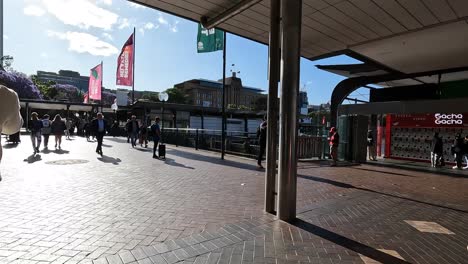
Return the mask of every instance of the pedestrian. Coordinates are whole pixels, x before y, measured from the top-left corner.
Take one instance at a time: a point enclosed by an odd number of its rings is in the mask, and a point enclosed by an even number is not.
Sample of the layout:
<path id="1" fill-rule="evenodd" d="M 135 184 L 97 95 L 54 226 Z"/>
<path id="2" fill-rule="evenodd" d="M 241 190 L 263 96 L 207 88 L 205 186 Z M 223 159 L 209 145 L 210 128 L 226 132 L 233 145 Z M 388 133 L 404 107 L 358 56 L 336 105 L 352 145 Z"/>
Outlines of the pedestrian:
<path id="1" fill-rule="evenodd" d="M 464 141 L 459 132 L 455 137 L 454 144 L 453 142 L 452 149 L 452 154 L 454 154 L 455 158 L 456 165 L 452 167 L 454 168 L 452 169 L 462 169 L 462 161 L 463 153 Z"/>
<path id="2" fill-rule="evenodd" d="M 138 122 L 135 115 L 132 115 L 131 119 L 129 123 L 129 128 L 131 140 L 132 147 L 136 147 L 136 144 L 139 131 L 139 127 Z"/>
<path id="3" fill-rule="evenodd" d="M 84 121 L 83 129 L 84 131 L 85 136 L 88 142 L 90 141 L 91 130 L 90 125 L 87 119 L 86 121 Z"/>
<path id="4" fill-rule="evenodd" d="M 64 135 L 66 128 L 65 122 L 64 122 L 59 114 L 55 115 L 54 119 L 51 125 L 51 130 L 55 137 L 55 149 L 61 149 L 62 137 Z"/>
<path id="5" fill-rule="evenodd" d="M 73 124 L 71 120 L 68 118 L 66 121 L 66 128 L 65 133 L 66 139 L 70 140 L 71 139 L 70 137 L 71 129 Z"/>
<path id="6" fill-rule="evenodd" d="M 29 129 L 31 133 L 31 140 L 34 152 L 34 154 L 38 153 L 41 151 L 39 150 L 41 143 L 41 136 L 42 138 L 41 132 L 43 125 L 42 121 L 38 118 L 38 114 L 36 112 L 32 112 L 34 113 L 31 113 L 31 119 L 29 123 Z"/>
<path id="7" fill-rule="evenodd" d="M 46 150 L 48 149 L 48 145 L 49 137 L 52 131 L 51 129 L 51 125 L 50 116 L 47 114 L 46 113 L 43 117 L 42 121 L 43 127 L 41 132 L 44 139 L 44 150 Z"/>
<path id="8" fill-rule="evenodd" d="M 23 120 L 20 113 L 20 103 L 16 92 L 0 84 L 0 135 L 3 134 L 10 135 L 18 133 L 23 124 Z M 0 163 L 2 159 L 2 146 L 0 140 Z M 0 181 L 2 180 L 1 173 L 0 175 Z"/>
<path id="9" fill-rule="evenodd" d="M 125 125 L 125 130 L 127 134 L 127 143 L 130 143 L 131 132 L 130 129 L 130 119 L 127 119 L 127 121 Z"/>
<path id="10" fill-rule="evenodd" d="M 376 161 L 377 160 L 376 155 L 376 148 L 374 139 L 373 135 L 372 130 L 368 130 L 367 139 L 368 157 L 368 159 L 372 161 Z"/>
<path id="11" fill-rule="evenodd" d="M 336 128 L 334 127 L 333 126 L 330 130 L 329 144 L 330 148 L 330 155 L 332 159 L 331 167 L 332 166 L 336 166 L 338 157 L 337 158 L 338 153 L 339 139 L 339 135 Z"/>
<path id="12" fill-rule="evenodd" d="M 96 153 L 101 154 L 99 155 L 103 156 L 102 145 L 103 141 L 103 137 L 104 137 L 106 133 L 106 129 L 107 125 L 106 120 L 104 120 L 103 115 L 102 113 L 98 113 L 96 118 L 92 120 L 91 126 L 94 133 L 96 135 L 97 141 Z"/>
<path id="13" fill-rule="evenodd" d="M 146 125 L 147 124 L 143 122 L 141 126 L 140 127 L 139 132 L 140 136 L 139 139 L 141 147 L 143 147 L 143 143 L 145 144 L 145 148 L 147 148 L 148 144 L 148 129 Z"/>
<path id="14" fill-rule="evenodd" d="M 257 135 L 259 142 L 259 153 L 257 158 L 257 162 L 258 168 L 263 169 L 262 162 L 261 164 L 265 151 L 266 147 L 267 135 L 267 122 L 266 117 L 257 129 Z"/>
<path id="15" fill-rule="evenodd" d="M 155 159 L 159 157 L 156 155 L 156 151 L 158 144 L 160 140 L 161 132 L 159 122 L 160 122 L 160 118 L 158 117 L 155 118 L 155 122 L 151 127 L 151 131 L 153 138 L 154 143 L 153 150 L 153 158 Z"/>
<path id="16" fill-rule="evenodd" d="M 432 140 L 431 147 L 431 167 L 435 167 L 433 168 L 440 166 L 442 163 L 441 159 L 443 158 L 443 142 L 438 132 L 435 132 Z"/>
<path id="17" fill-rule="evenodd" d="M 466 166 L 462 168 L 464 169 L 468 169 L 468 134 L 467 137 L 466 135 L 464 139 L 463 150 L 463 156 Z"/>
<path id="18" fill-rule="evenodd" d="M 119 136 L 120 127 L 119 126 L 119 122 L 116 120 L 113 124 L 111 129 L 112 133 L 113 138 L 114 137 Z"/>

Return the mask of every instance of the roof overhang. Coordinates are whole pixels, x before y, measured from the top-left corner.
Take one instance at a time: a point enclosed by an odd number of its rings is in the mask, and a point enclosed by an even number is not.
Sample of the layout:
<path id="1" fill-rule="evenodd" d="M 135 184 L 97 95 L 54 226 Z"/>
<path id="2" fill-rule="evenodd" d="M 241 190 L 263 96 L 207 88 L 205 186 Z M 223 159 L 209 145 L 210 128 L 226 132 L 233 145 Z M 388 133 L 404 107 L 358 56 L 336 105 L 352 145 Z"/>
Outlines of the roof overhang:
<path id="1" fill-rule="evenodd" d="M 468 1 L 462 0 L 417 0 L 405 1 L 383 0 L 303 0 L 301 56 L 312 60 L 338 54 L 355 53 L 368 60 L 402 73 L 410 73 L 468 66 L 466 59 L 468 44 Z M 204 17 L 209 20 L 218 17 L 225 17 L 217 27 L 226 31 L 268 45 L 270 18 L 270 0 L 261 1 L 195 0 L 176 1 L 168 0 L 130 0 L 137 3 L 198 22 Z M 245 2 L 256 3 L 231 16 L 226 16 L 236 6 L 245 6 Z"/>

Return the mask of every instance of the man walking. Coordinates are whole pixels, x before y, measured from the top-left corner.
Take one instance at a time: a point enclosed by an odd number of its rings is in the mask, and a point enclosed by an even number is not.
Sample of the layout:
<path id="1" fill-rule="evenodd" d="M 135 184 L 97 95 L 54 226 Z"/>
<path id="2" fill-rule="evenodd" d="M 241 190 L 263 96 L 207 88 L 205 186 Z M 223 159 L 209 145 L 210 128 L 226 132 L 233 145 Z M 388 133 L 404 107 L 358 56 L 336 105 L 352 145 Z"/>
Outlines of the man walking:
<path id="1" fill-rule="evenodd" d="M 138 122 L 135 115 L 132 115 L 129 125 L 129 130 L 131 138 L 132 147 L 136 147 L 137 138 L 139 133 L 139 127 Z"/>
<path id="2" fill-rule="evenodd" d="M 41 131 L 43 127 L 43 125 L 42 121 L 38 118 L 38 114 L 34 111 L 31 115 L 31 119 L 29 123 L 29 129 L 31 132 L 31 140 L 34 152 L 34 154 L 38 153 L 41 151 L 39 150 L 41 143 L 41 138 L 42 136 Z"/>
<path id="3" fill-rule="evenodd" d="M 260 125 L 257 131 L 257 136 L 259 140 L 259 148 L 260 146 L 259 153 L 257 158 L 257 162 L 258 168 L 262 169 L 264 168 L 261 163 L 265 152 L 266 147 L 267 135 L 267 120 L 265 119 Z"/>
<path id="4" fill-rule="evenodd" d="M 51 128 L 51 124 L 50 117 L 47 113 L 45 116 L 44 114 L 42 121 L 43 125 L 42 130 L 42 135 L 44 139 L 44 150 L 47 150 L 48 148 L 48 143 L 50 135 L 52 131 Z"/>
<path id="5" fill-rule="evenodd" d="M 151 127 L 151 133 L 153 137 L 154 144 L 153 149 L 153 158 L 155 159 L 159 157 L 156 155 L 156 151 L 160 138 L 161 133 L 159 124 L 160 120 L 159 116 L 155 118 L 155 122 Z"/>
<path id="6" fill-rule="evenodd" d="M 92 120 L 92 130 L 96 136 L 97 140 L 97 144 L 96 153 L 100 154 L 102 157 L 103 153 L 102 150 L 102 146 L 103 138 L 106 132 L 106 122 L 103 118 L 103 117 L 102 113 L 98 113 L 96 119 Z"/>

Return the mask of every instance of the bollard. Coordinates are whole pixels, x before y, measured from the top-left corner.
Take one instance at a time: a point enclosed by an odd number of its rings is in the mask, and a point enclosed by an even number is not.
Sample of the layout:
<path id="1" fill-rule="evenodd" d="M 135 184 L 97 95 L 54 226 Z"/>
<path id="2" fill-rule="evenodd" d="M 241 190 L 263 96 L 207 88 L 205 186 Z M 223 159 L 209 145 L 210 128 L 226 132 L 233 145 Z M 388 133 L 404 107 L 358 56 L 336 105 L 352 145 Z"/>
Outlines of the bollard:
<path id="1" fill-rule="evenodd" d="M 195 144 L 195 149 L 198 150 L 199 136 L 199 131 L 200 130 L 196 129 L 196 133 Z"/>

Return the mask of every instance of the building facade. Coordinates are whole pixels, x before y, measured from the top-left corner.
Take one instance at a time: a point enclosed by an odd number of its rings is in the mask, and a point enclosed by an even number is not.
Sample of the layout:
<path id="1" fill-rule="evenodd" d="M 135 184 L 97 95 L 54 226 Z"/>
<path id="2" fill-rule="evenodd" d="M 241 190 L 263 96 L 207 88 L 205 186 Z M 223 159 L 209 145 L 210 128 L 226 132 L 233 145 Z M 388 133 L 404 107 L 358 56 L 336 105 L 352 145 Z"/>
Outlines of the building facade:
<path id="1" fill-rule="evenodd" d="M 72 85 L 76 87 L 83 92 L 87 92 L 89 83 L 89 76 L 81 76 L 78 72 L 67 70 L 60 70 L 57 75 L 55 72 L 37 71 L 37 79 L 42 82 L 46 83 L 47 82 L 52 81 L 58 84 L 65 84 Z"/>
<path id="2" fill-rule="evenodd" d="M 175 85 L 175 87 L 182 90 L 184 94 L 186 94 L 188 98 L 188 102 L 193 105 L 207 107 L 222 108 L 222 80 L 216 81 L 200 79 L 192 79 Z M 232 77 L 226 78 L 226 94 L 225 103 L 226 107 L 237 108 L 255 109 L 257 105 L 258 100 L 263 98 L 266 99 L 267 95 L 262 93 L 262 89 L 244 86 L 243 87 L 241 79 L 236 77 L 234 72 Z"/>

